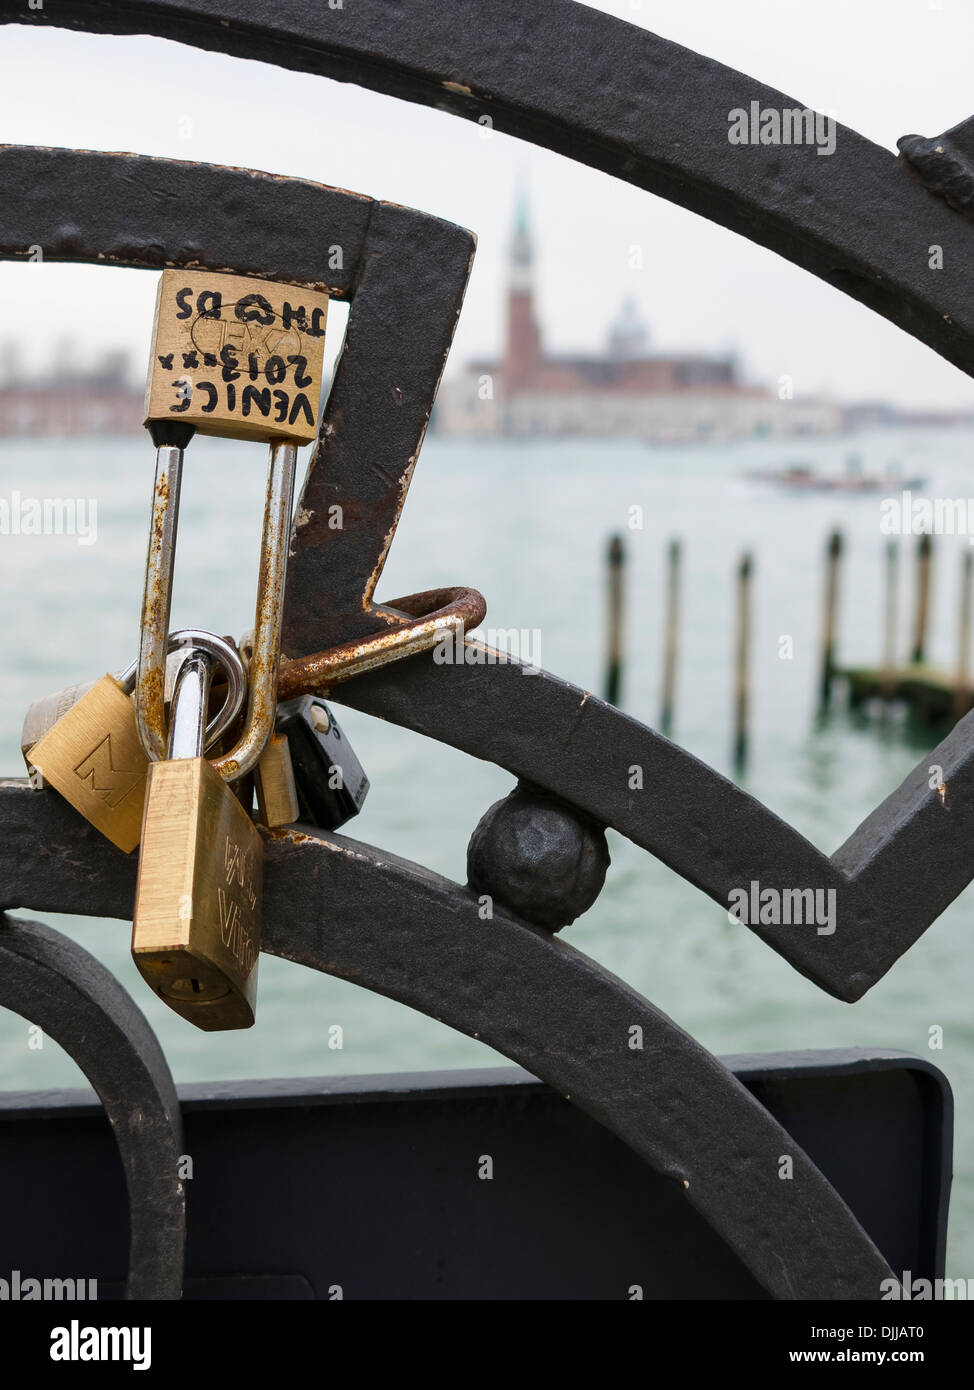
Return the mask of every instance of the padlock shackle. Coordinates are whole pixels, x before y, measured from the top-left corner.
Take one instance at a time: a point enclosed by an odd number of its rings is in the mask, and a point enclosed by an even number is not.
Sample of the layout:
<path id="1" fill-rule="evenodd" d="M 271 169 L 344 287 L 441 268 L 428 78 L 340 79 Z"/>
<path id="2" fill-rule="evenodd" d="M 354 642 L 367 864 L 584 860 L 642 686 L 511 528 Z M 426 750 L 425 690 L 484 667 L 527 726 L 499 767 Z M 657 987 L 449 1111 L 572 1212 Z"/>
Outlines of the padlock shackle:
<path id="1" fill-rule="evenodd" d="M 230 752 L 214 760 L 214 768 L 229 782 L 253 770 L 270 737 L 274 724 L 284 596 L 298 446 L 293 441 L 277 440 L 271 442 L 263 526 L 246 722 L 239 741 Z M 167 446 L 157 450 L 155 479 L 143 601 L 136 692 L 137 727 L 143 748 L 153 762 L 167 757 L 168 735 L 165 706 L 165 662 L 169 644 L 169 625 L 183 459 L 182 450 Z"/>
<path id="2" fill-rule="evenodd" d="M 202 757 L 207 712 L 213 669 L 213 658 L 203 647 L 193 647 L 181 665 L 176 680 L 172 703 L 168 745 L 168 759 L 172 760 Z"/>
<path id="3" fill-rule="evenodd" d="M 165 662 L 168 651 L 172 588 L 183 461 L 183 449 L 165 444 L 157 449 L 154 486 L 143 596 L 136 689 L 136 714 L 139 737 L 146 755 L 154 762 L 166 758 L 168 742 L 164 696 L 165 690 Z"/>
<path id="4" fill-rule="evenodd" d="M 285 586 L 298 446 L 293 442 L 281 440 L 271 442 L 260 560 L 246 722 L 239 742 L 229 753 L 213 760 L 213 766 L 227 781 L 235 780 L 253 769 L 265 748 L 274 729 Z"/>
<path id="5" fill-rule="evenodd" d="M 411 620 L 369 636 L 299 658 L 281 661 L 278 683 L 278 700 L 284 701 L 308 694 L 320 693 L 341 682 L 411 656 L 428 651 L 444 643 L 453 651 L 462 646 L 465 632 L 478 627 L 486 615 L 486 601 L 477 590 L 464 587 L 426 591 L 389 601 L 382 607 L 414 615 Z M 240 641 L 241 650 L 246 660 L 248 639 L 246 635 Z"/>
<path id="6" fill-rule="evenodd" d="M 204 751 L 218 741 L 233 723 L 242 709 L 247 689 L 247 677 L 240 655 L 230 642 L 206 631 L 195 629 L 181 629 L 171 634 L 168 641 L 168 655 L 187 648 L 199 646 L 207 650 L 225 673 L 227 681 L 227 693 L 221 709 L 209 722 L 205 734 Z M 135 688 L 138 669 L 137 659 L 114 678 L 126 694 L 132 694 Z"/>
<path id="7" fill-rule="evenodd" d="M 196 629 L 181 629 L 170 636 L 168 647 L 169 654 L 182 649 L 200 647 L 209 653 L 213 660 L 225 673 L 227 682 L 227 694 L 220 710 L 210 721 L 206 729 L 204 741 L 204 752 L 221 738 L 234 722 L 243 707 L 247 692 L 247 675 L 241 658 L 235 647 L 227 640 L 205 631 Z"/>

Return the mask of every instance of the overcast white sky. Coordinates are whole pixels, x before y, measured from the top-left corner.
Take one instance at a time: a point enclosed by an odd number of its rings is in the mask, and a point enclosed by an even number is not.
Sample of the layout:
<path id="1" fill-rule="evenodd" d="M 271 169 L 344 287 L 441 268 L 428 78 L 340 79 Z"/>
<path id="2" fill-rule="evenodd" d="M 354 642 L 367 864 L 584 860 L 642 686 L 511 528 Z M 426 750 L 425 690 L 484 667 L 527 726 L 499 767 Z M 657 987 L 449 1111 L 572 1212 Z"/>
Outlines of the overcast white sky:
<path id="1" fill-rule="evenodd" d="M 340 84 L 150 39 L 101 38 L 20 27 L 0 28 L 0 141 L 117 150 L 246 166 L 330 183 L 415 206 L 470 227 L 481 240 L 451 366 L 498 347 L 510 216 L 517 179 L 530 183 L 539 264 L 538 289 L 546 341 L 555 351 L 598 349 L 624 294 L 636 297 L 658 350 L 738 347 L 749 376 L 767 382 L 788 371 L 800 393 L 826 391 L 844 399 L 879 398 L 913 404 L 974 405 L 974 383 L 922 346 L 830 288 L 760 248 L 652 196 L 570 161 L 450 116 Z M 721 60 L 848 124 L 891 150 L 903 133 L 937 134 L 971 114 L 974 5 L 968 0 L 607 0 L 595 6 Z M 52 346 L 39 337 L 27 304 L 41 290 L 87 354 L 126 346 L 145 360 L 156 275 L 99 268 L 0 264 L 1 341 L 16 336 L 29 367 L 43 367 Z M 627 269 L 627 251 L 634 242 L 644 246 L 644 270 Z M 94 285 L 103 301 L 110 283 L 109 311 L 93 321 Z M 273 128 L 258 115 L 274 110 Z"/>

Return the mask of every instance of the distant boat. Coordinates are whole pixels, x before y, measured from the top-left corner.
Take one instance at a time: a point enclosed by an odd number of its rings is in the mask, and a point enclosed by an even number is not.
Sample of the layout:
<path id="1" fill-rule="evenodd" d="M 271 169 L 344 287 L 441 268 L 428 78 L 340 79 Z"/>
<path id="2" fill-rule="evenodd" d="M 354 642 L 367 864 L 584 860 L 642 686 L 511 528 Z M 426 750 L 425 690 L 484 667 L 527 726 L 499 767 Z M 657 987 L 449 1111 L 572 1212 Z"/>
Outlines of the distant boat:
<path id="1" fill-rule="evenodd" d="M 866 475 L 859 470 L 858 462 L 849 459 L 846 474 L 829 475 L 817 472 L 809 465 L 792 465 L 782 469 L 752 470 L 743 475 L 749 480 L 769 484 L 794 493 L 817 492 L 865 494 L 922 488 L 926 480 L 922 476 L 906 477 L 893 471 L 882 475 Z"/>

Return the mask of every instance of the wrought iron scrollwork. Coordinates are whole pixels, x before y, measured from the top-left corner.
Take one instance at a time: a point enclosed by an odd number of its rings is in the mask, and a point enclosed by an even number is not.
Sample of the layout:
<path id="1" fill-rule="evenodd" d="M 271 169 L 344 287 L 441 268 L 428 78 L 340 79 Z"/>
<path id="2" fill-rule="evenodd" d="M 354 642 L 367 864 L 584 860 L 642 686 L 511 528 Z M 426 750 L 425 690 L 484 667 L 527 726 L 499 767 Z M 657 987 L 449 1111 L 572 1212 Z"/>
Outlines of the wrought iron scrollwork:
<path id="1" fill-rule="evenodd" d="M 746 104 L 789 105 L 783 95 L 702 56 L 566 0 L 529 8 L 516 1 L 375 0 L 356 14 L 255 0 L 131 1 L 109 7 L 71 0 L 38 12 L 0 0 L 0 22 L 50 24 L 108 34 L 146 33 L 353 82 L 494 125 L 647 188 L 769 247 L 874 309 L 968 372 L 974 371 L 974 250 L 969 225 L 895 156 L 842 127 L 829 161 L 800 145 L 734 152 L 727 143 L 727 111 Z M 268 840 L 265 950 L 360 982 L 483 1039 L 573 1099 L 674 1180 L 776 1297 L 876 1297 L 889 1268 L 833 1189 L 724 1067 L 657 1010 L 564 943 L 500 910 L 484 933 L 471 892 L 353 841 L 280 832 Z M 347 338 L 303 494 L 288 588 L 284 649 L 293 658 L 387 629 L 407 616 L 373 603 L 462 303 L 475 243 L 470 233 L 427 215 L 299 180 L 130 156 L 6 148 L 0 151 L 0 256 L 18 257 L 39 240 L 47 258 L 154 267 L 189 264 L 321 286 L 352 301 Z M 840 928 L 832 938 L 769 927 L 753 928 L 800 971 L 839 998 L 854 1000 L 878 980 L 974 875 L 968 849 L 974 828 L 974 715 L 966 718 L 932 756 L 956 791 L 948 817 L 926 785 L 925 760 L 831 859 L 744 792 L 664 738 L 573 686 L 544 673 L 525 681 L 513 661 L 441 667 L 420 655 L 337 688 L 331 697 L 497 763 L 641 845 L 720 903 L 742 881 L 835 887 Z M 135 867 L 56 801 L 10 783 L 0 786 L 0 905 L 130 916 Z M 651 794 L 632 799 L 620 769 L 639 760 Z M 944 271 L 931 277 L 918 243 L 944 247 Z M 799 1182 L 778 1183 L 775 1164 L 787 1143 Z M 330 268 L 321 228 L 344 247 L 341 269 Z M 644 1051 L 626 1049 L 622 1035 L 632 1022 L 645 1029 Z M 343 506 L 344 530 L 326 530 L 329 506 Z M 577 51 L 586 52 L 585 85 L 579 85 Z"/>
<path id="2" fill-rule="evenodd" d="M 145 1017 L 115 977 L 77 943 L 46 925 L 3 916 L 0 920 L 0 1005 L 20 1014 L 64 1048 L 83 1071 L 102 1102 L 118 1145 L 127 1184 L 130 1222 L 129 1270 L 125 1289 L 127 1299 L 180 1299 L 182 1288 L 185 1229 L 185 1186 L 178 1172 L 182 1150 L 182 1125 L 178 1098 L 165 1056 Z"/>

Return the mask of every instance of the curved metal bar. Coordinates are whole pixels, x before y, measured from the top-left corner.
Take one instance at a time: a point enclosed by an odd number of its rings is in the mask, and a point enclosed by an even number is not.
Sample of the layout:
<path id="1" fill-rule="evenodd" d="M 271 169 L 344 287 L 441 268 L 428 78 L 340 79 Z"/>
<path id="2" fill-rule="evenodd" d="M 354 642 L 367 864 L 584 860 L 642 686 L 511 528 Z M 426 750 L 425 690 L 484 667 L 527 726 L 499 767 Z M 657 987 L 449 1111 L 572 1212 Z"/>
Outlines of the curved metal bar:
<path id="1" fill-rule="evenodd" d="M 506 655 L 466 639 L 463 664 L 440 665 L 418 656 L 391 673 L 378 671 L 334 688 L 331 699 L 410 729 L 495 764 L 554 793 L 645 848 L 727 910 L 732 891 L 751 887 L 835 892 L 836 931 L 820 935 L 816 926 L 749 923 L 749 928 L 809 979 L 840 999 L 854 1002 L 882 977 L 974 877 L 974 713 L 962 720 L 830 859 L 754 797 L 653 730 L 575 686 L 543 672 L 531 675 Z M 949 813 L 929 784 L 929 766 L 939 764 L 952 795 Z M 632 765 L 642 768 L 643 791 L 630 789 Z"/>
<path id="2" fill-rule="evenodd" d="M 155 269 L 182 266 L 253 275 L 321 289 L 347 299 L 355 286 L 375 202 L 368 197 L 304 180 L 286 179 L 261 172 L 143 156 L 39 147 L 0 145 L 0 258 L 26 259 L 31 243 L 43 245 L 45 260 Z M 341 266 L 330 265 L 326 238 L 342 246 Z"/>
<path id="3" fill-rule="evenodd" d="M 331 698 L 491 762 L 558 795 L 652 853 L 727 910 L 731 892 L 757 883 L 780 892 L 809 889 L 835 893 L 835 933 L 819 934 L 816 926 L 750 923 L 747 927 L 805 976 L 836 997 L 852 1003 L 885 974 L 974 877 L 968 846 L 974 841 L 974 712 L 961 721 L 830 858 L 745 791 L 652 729 L 576 687 L 543 672 L 531 676 L 507 657 L 467 638 L 463 664 L 441 665 L 419 654 L 391 671 L 376 671 L 337 686 Z M 49 863 L 46 838 L 27 831 L 14 842 L 5 870 L 15 878 L 21 856 Z M 950 812 L 928 785 L 930 763 L 938 764 L 951 791 Z M 643 791 L 632 792 L 629 773 L 634 763 L 643 769 Z M 18 903 L 18 896 L 0 896 L 0 905 Z"/>
<path id="4" fill-rule="evenodd" d="M 153 34 L 202 48 L 346 81 L 475 120 L 489 114 L 495 128 L 542 145 L 659 194 L 772 249 L 883 315 L 967 372 L 974 373 L 974 248 L 966 221 L 925 190 L 891 152 L 837 124 L 835 152 L 822 159 L 815 145 L 730 145 L 729 117 L 735 110 L 801 108 L 804 104 L 718 62 L 570 0 L 527 6 L 520 0 L 380 0 L 340 9 L 288 0 L 129 0 L 109 6 L 74 0 L 31 11 L 18 0 L 0 0 L 0 20 L 115 34 Z M 943 246 L 943 269 L 930 276 L 925 249 L 933 243 Z M 579 54 L 585 56 L 585 81 L 579 82 Z"/>
<path id="5" fill-rule="evenodd" d="M 477 895 L 401 859 L 339 836 L 320 838 L 293 830 L 271 834 L 266 843 L 263 949 L 385 994 L 480 1040 L 518 1062 L 618 1135 L 676 1188 L 716 1230 L 768 1291 L 778 1298 L 877 1299 L 892 1271 L 835 1191 L 792 1139 L 721 1063 L 635 991 L 558 938 L 536 930 L 496 909 L 491 921 L 481 921 Z M 127 918 L 132 910 L 132 875 L 121 854 L 100 851 L 98 834 L 60 799 L 0 783 L 0 840 L 13 831 L 59 846 L 61 855 L 39 870 L 37 858 L 0 857 L 0 902 L 12 895 L 38 909 L 93 912 Z M 793 1181 L 779 1181 L 779 1159 L 786 1153 L 795 1161 Z M 82 887 L 72 866 L 83 862 L 87 877 Z"/>
<path id="6" fill-rule="evenodd" d="M 656 1170 L 667 1175 L 775 1298 L 878 1299 L 890 1268 L 833 1188 L 788 1135 L 715 1057 L 630 987 L 560 939 L 528 927 L 495 908 L 491 921 L 481 921 L 477 894 L 369 846 L 338 837 L 317 840 L 299 831 L 273 832 L 266 847 L 264 950 L 383 993 L 480 1040 L 526 1068 L 617 1135 Z M 786 1153 L 794 1158 L 794 1182 L 780 1181 L 779 1159 Z"/>
<path id="7" fill-rule="evenodd" d="M 182 1150 L 182 1125 L 178 1099 L 166 1059 L 146 1019 L 114 976 L 75 942 L 43 924 L 4 917 L 0 920 L 0 1005 L 24 1016 L 62 1046 L 85 1074 L 101 1100 L 114 1132 L 125 1172 L 130 1218 L 130 1251 L 126 1298 L 176 1300 L 181 1297 L 185 1232 L 185 1189 L 177 1171 Z"/>

